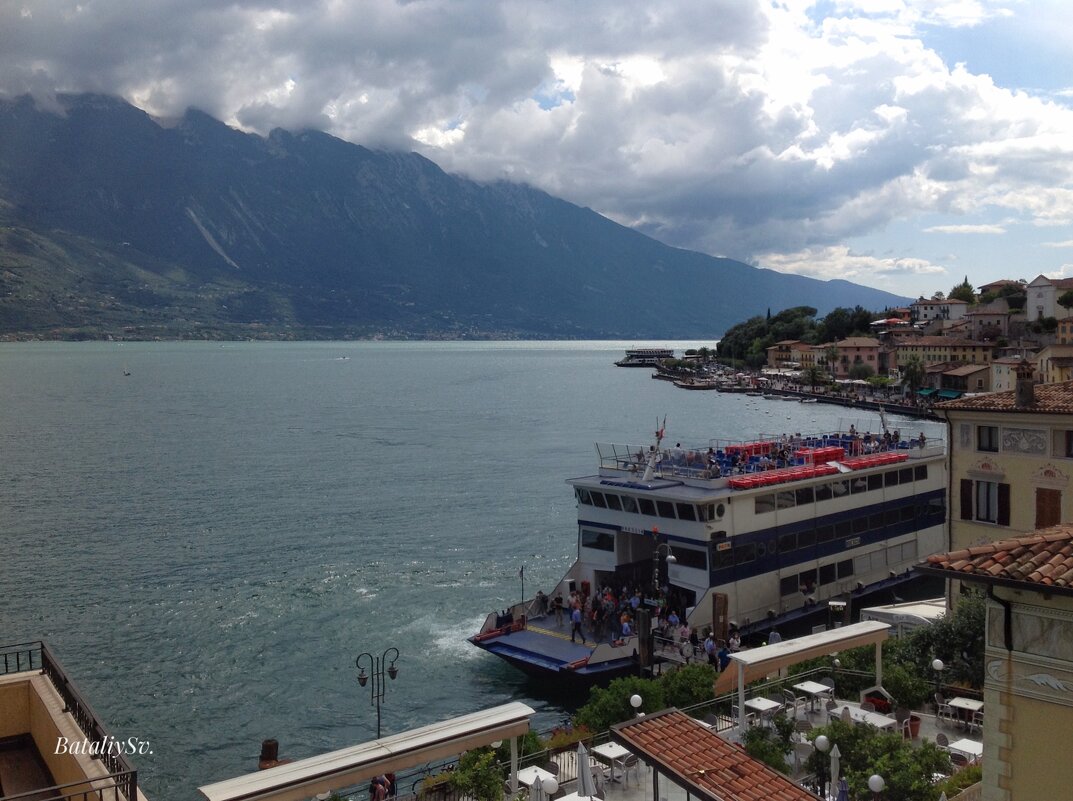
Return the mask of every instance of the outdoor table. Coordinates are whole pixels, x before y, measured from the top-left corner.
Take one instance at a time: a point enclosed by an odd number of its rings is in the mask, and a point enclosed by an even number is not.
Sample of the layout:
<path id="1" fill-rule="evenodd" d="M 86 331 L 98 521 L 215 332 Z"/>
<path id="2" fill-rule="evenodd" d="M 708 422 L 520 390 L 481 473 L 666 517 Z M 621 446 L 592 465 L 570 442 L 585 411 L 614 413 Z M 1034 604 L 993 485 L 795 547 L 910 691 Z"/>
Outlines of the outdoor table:
<path id="1" fill-rule="evenodd" d="M 624 770 L 624 766 L 620 763 L 633 752 L 616 742 L 608 742 L 591 748 L 590 753 L 602 762 L 607 763 L 611 769 L 611 781 L 619 781 L 615 775 L 615 770 L 616 764 Z M 558 799 L 558 801 L 563 801 L 563 799 Z"/>
<path id="2" fill-rule="evenodd" d="M 793 685 L 793 689 L 798 690 L 810 697 L 810 711 L 814 712 L 816 701 L 819 697 L 829 695 L 833 698 L 833 688 L 815 681 L 806 681 L 801 683 Z"/>
<path id="3" fill-rule="evenodd" d="M 518 771 L 517 776 L 519 783 L 530 787 L 536 782 L 542 782 L 546 779 L 551 778 L 556 778 L 552 773 L 537 766 L 529 766 Z"/>
<path id="4" fill-rule="evenodd" d="M 959 723 L 966 723 L 971 720 L 974 713 L 983 709 L 984 702 L 981 700 L 958 696 L 950 700 L 948 704 L 951 708 L 957 710 L 959 714 Z"/>
<path id="5" fill-rule="evenodd" d="M 772 714 L 784 705 L 780 702 L 763 697 L 751 698 L 745 702 L 745 707 L 757 713 L 760 717 L 762 721 L 767 721 Z"/>
<path id="6" fill-rule="evenodd" d="M 831 718 L 840 717 L 843 708 L 849 708 L 850 716 L 854 723 L 864 723 L 875 727 L 878 729 L 892 729 L 896 727 L 898 723 L 896 719 L 879 713 L 866 711 L 856 707 L 845 706 L 831 711 Z"/>
<path id="7" fill-rule="evenodd" d="M 947 747 L 949 751 L 954 751 L 960 753 L 973 760 L 979 759 L 982 755 L 983 751 L 983 744 L 966 738 L 963 738 L 949 743 Z"/>

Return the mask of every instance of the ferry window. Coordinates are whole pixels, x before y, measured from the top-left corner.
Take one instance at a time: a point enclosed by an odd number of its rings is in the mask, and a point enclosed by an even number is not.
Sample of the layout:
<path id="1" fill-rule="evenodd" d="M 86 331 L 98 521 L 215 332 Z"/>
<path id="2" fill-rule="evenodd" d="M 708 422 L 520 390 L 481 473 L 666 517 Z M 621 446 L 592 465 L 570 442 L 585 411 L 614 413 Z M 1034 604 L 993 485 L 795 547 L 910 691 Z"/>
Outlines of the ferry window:
<path id="1" fill-rule="evenodd" d="M 750 543 L 737 546 L 734 550 L 735 554 L 735 564 L 742 564 L 754 561 L 756 557 L 756 549 L 755 544 Z"/>
<path id="2" fill-rule="evenodd" d="M 899 485 L 899 471 L 893 470 L 883 474 L 884 482 L 884 486 L 889 487 Z"/>
<path id="3" fill-rule="evenodd" d="M 675 519 L 674 504 L 668 501 L 661 500 L 657 500 L 656 504 L 658 516 L 664 518 Z"/>
<path id="4" fill-rule="evenodd" d="M 927 508 L 927 514 L 941 522 L 946 519 L 946 509 L 944 500 L 941 498 L 936 498 L 928 501 Z"/>
<path id="5" fill-rule="evenodd" d="M 999 450 L 998 443 L 998 426 L 977 426 L 977 451 L 996 452 Z"/>
<path id="6" fill-rule="evenodd" d="M 715 519 L 722 518 L 725 512 L 725 506 L 720 503 L 715 508 Z"/>
<path id="7" fill-rule="evenodd" d="M 620 501 L 620 496 L 608 493 L 605 496 L 608 508 L 618 511 L 622 509 Z"/>
<path id="8" fill-rule="evenodd" d="M 835 526 L 835 534 L 837 539 L 845 539 L 852 535 L 852 526 L 851 521 L 847 520 L 839 521 Z"/>
<path id="9" fill-rule="evenodd" d="M 783 577 L 780 581 L 780 595 L 784 597 L 798 593 L 800 591 L 800 587 L 797 575 L 791 575 L 793 576 Z"/>
<path id="10" fill-rule="evenodd" d="M 622 506 L 622 510 L 627 513 L 636 514 L 638 510 L 636 499 L 631 496 L 622 496 L 621 500 Z"/>
<path id="11" fill-rule="evenodd" d="M 843 497 L 849 493 L 848 483 L 844 480 L 835 481 L 830 484 L 831 490 L 835 498 Z"/>
<path id="12" fill-rule="evenodd" d="M 861 534 L 868 530 L 868 516 L 861 516 L 852 520 L 852 530 L 854 534 Z"/>
<path id="13" fill-rule="evenodd" d="M 582 489 L 577 490 L 578 499 L 582 504 L 591 505 L 592 501 L 588 492 L 589 491 Z"/>
<path id="14" fill-rule="evenodd" d="M 707 555 L 704 551 L 694 550 L 676 546 L 673 550 L 677 566 L 703 570 L 707 570 L 708 566 Z"/>
<path id="15" fill-rule="evenodd" d="M 829 500 L 832 498 L 832 490 L 831 485 L 827 484 L 816 486 L 815 491 L 815 498 L 817 502 Z"/>
<path id="16" fill-rule="evenodd" d="M 799 574 L 798 579 L 800 592 L 809 593 L 813 591 L 816 585 L 816 571 L 813 569 Z"/>
<path id="17" fill-rule="evenodd" d="M 795 497 L 794 493 L 791 489 L 790 491 L 783 491 L 776 493 L 776 503 L 778 509 L 784 509 L 793 508 L 795 505 Z"/>
<path id="18" fill-rule="evenodd" d="M 785 553 L 795 550 L 797 546 L 797 535 L 793 533 L 779 535 L 778 544 L 779 553 Z"/>
<path id="19" fill-rule="evenodd" d="M 878 473 L 867 476 L 867 490 L 880 490 L 883 486 L 883 476 L 879 473 Z"/>
<path id="20" fill-rule="evenodd" d="M 813 503 L 814 501 L 814 492 L 812 487 L 804 487 L 795 490 L 796 503 L 798 506 Z"/>
<path id="21" fill-rule="evenodd" d="M 915 507 L 911 504 L 901 507 L 899 511 L 900 520 L 903 522 L 911 522 L 916 518 Z"/>
<path id="22" fill-rule="evenodd" d="M 695 508 L 692 504 L 682 503 L 678 503 L 677 505 L 678 518 L 684 520 L 696 520 L 697 518 Z"/>
<path id="23" fill-rule="evenodd" d="M 914 477 L 913 475 L 914 471 L 913 468 L 904 468 L 898 471 L 900 484 L 908 484 L 912 482 Z"/>
<path id="24" fill-rule="evenodd" d="M 656 516 L 655 506 L 651 499 L 643 498 L 639 498 L 637 501 L 641 514 L 652 516 Z"/>
<path id="25" fill-rule="evenodd" d="M 775 507 L 775 497 L 772 493 L 767 495 L 763 495 L 755 497 L 755 513 L 758 514 L 774 511 Z"/>
<path id="26" fill-rule="evenodd" d="M 840 561 L 837 565 L 837 575 L 839 579 L 843 579 L 853 575 L 853 560 L 851 559 Z"/>
<path id="27" fill-rule="evenodd" d="M 834 527 L 829 525 L 817 528 L 816 533 L 816 539 L 817 545 L 831 541 L 834 537 Z"/>
<path id="28" fill-rule="evenodd" d="M 730 547 L 726 547 L 722 549 L 716 548 L 712 558 L 713 565 L 713 569 L 724 569 L 730 567 L 734 564 L 734 550 Z"/>
<path id="29" fill-rule="evenodd" d="M 914 472 L 914 479 L 917 481 L 922 481 L 927 479 L 928 465 L 921 465 L 913 468 Z"/>
<path id="30" fill-rule="evenodd" d="M 862 477 L 854 480 L 850 480 L 851 493 L 856 494 L 866 492 L 868 488 L 866 479 Z"/>
<path id="31" fill-rule="evenodd" d="M 881 531 L 884 527 L 884 518 L 882 514 L 877 514 L 869 516 L 868 525 L 870 531 Z"/>
<path id="32" fill-rule="evenodd" d="M 813 546 L 815 541 L 815 532 L 810 529 L 798 533 L 798 548 L 809 548 Z"/>
<path id="33" fill-rule="evenodd" d="M 819 572 L 819 582 L 821 585 L 833 583 L 836 579 L 836 567 L 834 563 L 821 566 Z"/>
<path id="34" fill-rule="evenodd" d="M 587 529 L 582 529 L 581 534 L 581 541 L 582 547 L 610 552 L 614 552 L 614 536 L 612 532 Z"/>
<path id="35" fill-rule="evenodd" d="M 603 494 L 599 492 L 592 491 L 590 494 L 592 501 L 593 505 L 600 508 L 606 508 L 605 500 Z"/>
<path id="36" fill-rule="evenodd" d="M 899 521 L 899 510 L 896 508 L 888 508 L 884 514 L 884 521 L 886 526 L 895 526 Z"/>

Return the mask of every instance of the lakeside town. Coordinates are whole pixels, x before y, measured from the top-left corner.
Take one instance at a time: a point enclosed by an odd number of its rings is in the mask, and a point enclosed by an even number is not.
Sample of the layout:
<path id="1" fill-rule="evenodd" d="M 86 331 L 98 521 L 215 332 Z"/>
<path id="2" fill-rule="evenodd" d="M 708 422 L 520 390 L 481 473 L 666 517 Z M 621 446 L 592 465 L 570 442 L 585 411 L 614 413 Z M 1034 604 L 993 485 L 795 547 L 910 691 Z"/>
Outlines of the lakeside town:
<path id="1" fill-rule="evenodd" d="M 1035 332 L 1022 311 L 1004 310 L 993 337 L 969 338 L 974 311 L 968 303 L 918 300 L 903 318 L 896 309 L 869 343 L 847 337 L 826 346 L 785 339 L 763 347 L 766 367 L 781 376 L 822 364 L 844 380 L 874 363 L 886 370 L 920 360 L 932 385 L 906 388 L 929 400 L 927 411 L 948 425 L 944 468 L 951 494 L 941 503 L 944 549 L 916 557 L 913 572 L 947 582 L 939 617 L 925 616 L 910 602 L 891 605 L 889 622 L 843 619 L 847 606 L 834 595 L 823 601 L 830 624 L 800 636 L 769 636 L 754 647 L 728 646 L 712 633 L 681 628 L 673 611 L 648 623 L 643 605 L 635 606 L 648 667 L 593 689 L 586 704 L 554 731 L 535 732 L 532 708 L 515 702 L 304 760 L 289 761 L 272 740 L 265 743 L 259 771 L 199 788 L 205 799 L 415 799 L 419 801 L 498 801 L 507 798 L 638 800 L 649 797 L 729 801 L 767 795 L 791 800 L 879 797 L 909 801 L 1062 798 L 1070 768 L 1050 758 L 1052 733 L 1073 719 L 1073 637 L 1073 535 L 1069 461 L 1073 458 L 1073 384 L 1068 373 L 1070 317 L 1057 317 L 1051 332 Z M 9 740 L 0 772 L 4 798 L 71 798 L 92 792 L 111 801 L 145 798 L 129 758 L 145 753 L 112 736 L 45 643 L 6 645 L 0 682 L 1 735 Z M 794 443 L 794 450 L 824 456 L 773 470 L 771 511 L 820 501 L 847 474 L 861 473 L 860 497 L 854 481 L 846 485 L 847 499 L 912 490 L 936 444 L 887 442 L 878 456 L 852 450 L 833 456 L 830 440 Z M 497 623 L 517 637 L 544 627 L 546 636 L 569 642 L 563 623 L 524 612 Z M 803 495 L 793 481 L 817 481 L 821 457 L 835 480 Z M 373 667 L 373 688 L 395 679 L 396 662 L 385 659 Z M 625 479 L 596 482 L 627 489 L 646 480 L 632 464 Z M 914 521 L 896 516 L 860 518 L 865 526 L 893 527 Z M 731 496 L 747 486 L 734 475 L 694 480 L 723 482 Z M 668 462 L 661 480 L 694 478 Z M 582 619 L 570 623 L 585 644 L 594 633 Z M 87 746 L 59 751 L 49 746 L 57 736 Z M 1058 315 L 1062 311 L 1060 282 L 1049 282 Z M 792 382 L 768 378 L 771 388 L 789 393 Z M 1026 297 L 1048 311 L 1044 289 Z M 584 495 L 578 509 L 600 505 Z"/>

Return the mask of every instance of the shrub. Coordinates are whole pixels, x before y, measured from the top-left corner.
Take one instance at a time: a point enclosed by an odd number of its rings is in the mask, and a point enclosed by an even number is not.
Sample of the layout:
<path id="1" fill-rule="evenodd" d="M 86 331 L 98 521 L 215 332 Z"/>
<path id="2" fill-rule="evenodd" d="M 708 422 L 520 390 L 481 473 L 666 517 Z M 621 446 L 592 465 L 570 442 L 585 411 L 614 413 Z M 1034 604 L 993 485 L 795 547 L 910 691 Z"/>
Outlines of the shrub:
<path id="1" fill-rule="evenodd" d="M 684 666 L 667 674 L 662 680 L 665 702 L 665 706 L 688 707 L 712 699 L 716 672 L 713 667 L 705 663 L 698 663 Z"/>
<path id="2" fill-rule="evenodd" d="M 478 748 L 467 752 L 460 758 L 457 769 L 447 774 L 451 787 L 460 795 L 468 796 L 478 801 L 498 801 L 502 798 L 504 777 L 496 761 L 494 750 L 488 748 Z"/>
<path id="3" fill-rule="evenodd" d="M 616 679 L 605 688 L 596 687 L 591 690 L 588 702 L 577 713 L 574 719 L 576 724 L 597 732 L 605 731 L 615 724 L 630 719 L 636 713 L 629 701 L 632 695 L 637 694 L 643 698 L 642 711 L 649 712 L 657 711 L 666 707 L 664 691 L 661 681 L 630 676 Z"/>

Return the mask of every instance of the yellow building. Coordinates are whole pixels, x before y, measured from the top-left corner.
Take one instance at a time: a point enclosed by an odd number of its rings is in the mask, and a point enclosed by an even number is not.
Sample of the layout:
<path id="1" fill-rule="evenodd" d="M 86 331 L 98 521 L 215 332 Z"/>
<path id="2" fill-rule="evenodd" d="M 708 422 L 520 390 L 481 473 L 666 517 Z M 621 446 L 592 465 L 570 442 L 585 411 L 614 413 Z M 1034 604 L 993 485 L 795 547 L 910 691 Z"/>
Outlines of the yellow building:
<path id="1" fill-rule="evenodd" d="M 1059 344 L 1046 346 L 1035 357 L 1037 373 L 1042 383 L 1049 384 L 1073 380 L 1073 345 L 1066 345 Z"/>
<path id="2" fill-rule="evenodd" d="M 1026 363 L 1019 367 L 1016 389 L 936 404 L 935 409 L 949 424 L 951 495 L 950 548 L 960 549 L 1004 539 L 1073 518 L 1073 493 L 1070 481 L 1073 474 L 1073 381 L 1043 386 L 1033 383 L 1031 365 Z"/>
<path id="3" fill-rule="evenodd" d="M 938 336 L 923 336 L 898 343 L 895 348 L 897 368 L 902 369 L 911 358 L 915 356 L 925 365 L 942 362 L 958 362 L 970 364 L 990 364 L 993 352 L 993 345 L 968 339 Z"/>
<path id="4" fill-rule="evenodd" d="M 1073 728 L 1073 525 L 1064 524 L 1025 536 L 933 556 L 917 570 L 961 583 L 980 586 L 987 590 L 983 724 L 983 772 L 980 801 L 1011 801 L 1073 798 L 1073 761 L 1064 756 L 1064 735 Z"/>

